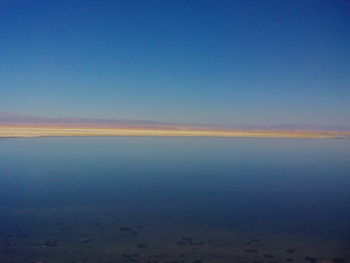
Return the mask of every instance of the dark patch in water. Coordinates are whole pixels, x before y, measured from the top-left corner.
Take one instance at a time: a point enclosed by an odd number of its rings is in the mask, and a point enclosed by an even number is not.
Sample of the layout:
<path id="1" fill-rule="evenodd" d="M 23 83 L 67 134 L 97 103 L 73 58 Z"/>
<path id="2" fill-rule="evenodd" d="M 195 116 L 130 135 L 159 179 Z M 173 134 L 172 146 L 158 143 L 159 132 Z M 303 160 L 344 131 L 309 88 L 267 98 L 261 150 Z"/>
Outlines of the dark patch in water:
<path id="1" fill-rule="evenodd" d="M 314 257 L 307 256 L 303 258 L 310 263 L 317 263 L 317 258 L 315 257 Z"/>
<path id="2" fill-rule="evenodd" d="M 146 248 L 150 245 L 147 244 L 137 244 L 137 248 Z"/>
<path id="3" fill-rule="evenodd" d="M 249 253 L 258 253 L 258 250 L 256 249 L 246 249 L 245 251 Z"/>
<path id="4" fill-rule="evenodd" d="M 124 232 L 129 231 L 133 228 L 126 226 L 122 226 L 124 227 L 120 227 L 119 230 Z"/>

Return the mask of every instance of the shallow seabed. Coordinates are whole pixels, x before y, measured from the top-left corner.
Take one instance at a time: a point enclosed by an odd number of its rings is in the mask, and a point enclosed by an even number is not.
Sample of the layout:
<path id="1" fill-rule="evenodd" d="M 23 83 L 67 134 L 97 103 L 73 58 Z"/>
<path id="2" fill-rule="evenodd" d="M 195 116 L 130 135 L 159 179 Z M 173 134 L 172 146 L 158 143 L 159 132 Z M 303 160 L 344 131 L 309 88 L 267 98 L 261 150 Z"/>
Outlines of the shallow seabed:
<path id="1" fill-rule="evenodd" d="M 188 138 L 62 138 L 6 139 L 0 140 L 0 263 L 33 262 L 122 262 L 176 263 L 235 262 L 265 263 L 288 262 L 350 262 L 350 192 L 350 141 L 346 139 L 330 140 L 228 139 Z"/>

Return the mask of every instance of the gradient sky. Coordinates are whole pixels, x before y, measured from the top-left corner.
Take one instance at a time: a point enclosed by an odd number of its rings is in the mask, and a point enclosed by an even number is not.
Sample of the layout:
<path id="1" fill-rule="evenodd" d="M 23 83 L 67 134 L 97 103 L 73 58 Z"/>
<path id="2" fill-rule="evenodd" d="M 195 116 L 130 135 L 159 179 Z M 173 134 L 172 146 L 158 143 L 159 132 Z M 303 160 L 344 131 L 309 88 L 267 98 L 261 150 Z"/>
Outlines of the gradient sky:
<path id="1" fill-rule="evenodd" d="M 228 1 L 182 0 L 136 1 L 88 0 L 32 1 L 0 0 L 0 111 L 52 117 L 84 117 L 153 120 L 157 121 L 222 124 L 295 124 L 350 125 L 350 1 L 324 0 L 268 0 Z"/>

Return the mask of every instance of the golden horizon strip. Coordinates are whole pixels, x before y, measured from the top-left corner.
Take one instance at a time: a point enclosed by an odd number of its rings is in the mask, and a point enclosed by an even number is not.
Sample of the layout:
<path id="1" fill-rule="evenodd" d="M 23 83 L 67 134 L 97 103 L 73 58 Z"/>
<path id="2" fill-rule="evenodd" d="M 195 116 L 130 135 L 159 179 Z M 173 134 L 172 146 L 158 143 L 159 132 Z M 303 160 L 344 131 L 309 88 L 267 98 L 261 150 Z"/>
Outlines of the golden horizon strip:
<path id="1" fill-rule="evenodd" d="M 172 136 L 195 137 L 243 137 L 252 138 L 256 137 L 269 138 L 338 138 L 350 135 L 350 133 L 330 132 L 293 131 L 244 130 L 213 130 L 171 129 L 144 129 L 110 128 L 101 128 L 59 127 L 50 127 L 10 126 L 0 126 L 0 137 L 4 138 L 15 137 L 37 137 L 60 136 Z"/>

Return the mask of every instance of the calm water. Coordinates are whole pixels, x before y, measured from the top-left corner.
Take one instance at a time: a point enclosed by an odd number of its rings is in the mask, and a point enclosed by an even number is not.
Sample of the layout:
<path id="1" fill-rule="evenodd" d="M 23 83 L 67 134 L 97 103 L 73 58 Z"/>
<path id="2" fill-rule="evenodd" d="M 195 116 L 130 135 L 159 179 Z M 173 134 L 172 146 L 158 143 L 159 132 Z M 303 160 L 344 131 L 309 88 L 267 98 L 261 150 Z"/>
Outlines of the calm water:
<path id="1" fill-rule="evenodd" d="M 349 262 L 350 240 L 350 139 L 319 140 L 315 139 L 286 139 L 159 138 L 98 137 L 79 138 L 0 139 L 0 262 L 149 262 L 153 263 L 174 262 L 194 263 L 207 262 Z"/>

